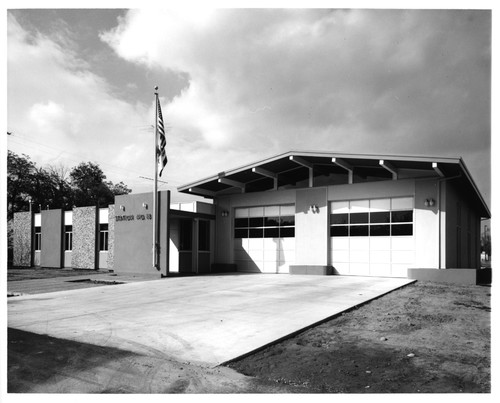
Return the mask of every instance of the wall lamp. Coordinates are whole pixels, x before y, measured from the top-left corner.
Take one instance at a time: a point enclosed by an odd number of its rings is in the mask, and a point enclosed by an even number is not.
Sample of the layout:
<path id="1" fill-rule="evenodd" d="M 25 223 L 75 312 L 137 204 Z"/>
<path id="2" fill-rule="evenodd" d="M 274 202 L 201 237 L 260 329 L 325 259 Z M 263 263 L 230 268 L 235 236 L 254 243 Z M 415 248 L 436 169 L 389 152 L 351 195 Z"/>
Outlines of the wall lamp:
<path id="1" fill-rule="evenodd" d="M 319 213 L 319 209 L 318 205 L 314 204 L 311 204 L 309 207 L 310 211 L 314 214 L 315 213 Z"/>
<path id="2" fill-rule="evenodd" d="M 148 209 L 148 204 L 144 202 L 143 204 L 142 202 L 142 206 L 144 209 Z"/>
<path id="3" fill-rule="evenodd" d="M 430 198 L 425 200 L 424 205 L 427 207 L 433 207 L 435 204 L 435 200 L 432 198 Z"/>
<path id="4" fill-rule="evenodd" d="M 123 205 L 121 205 L 119 206 L 120 210 L 125 211 L 125 206 Z"/>
<path id="5" fill-rule="evenodd" d="M 227 217 L 229 213 L 227 210 L 222 210 L 221 212 L 221 216 L 223 217 Z"/>

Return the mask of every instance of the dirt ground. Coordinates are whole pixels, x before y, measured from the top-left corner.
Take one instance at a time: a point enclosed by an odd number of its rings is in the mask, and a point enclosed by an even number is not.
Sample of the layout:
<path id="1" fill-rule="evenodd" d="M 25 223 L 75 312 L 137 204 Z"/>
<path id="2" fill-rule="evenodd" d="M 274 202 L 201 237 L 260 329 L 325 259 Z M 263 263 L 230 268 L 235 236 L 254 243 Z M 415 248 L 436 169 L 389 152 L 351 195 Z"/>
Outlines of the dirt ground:
<path id="1" fill-rule="evenodd" d="M 277 393 L 461 393 L 490 393 L 490 306 L 491 288 L 487 286 L 465 286 L 418 282 L 391 293 L 291 338 L 224 367 L 211 368 L 173 361 L 159 353 L 154 356 L 143 356 L 120 350 L 52 338 L 12 329 L 8 330 L 8 393 Z"/>
<path id="2" fill-rule="evenodd" d="M 491 288 L 483 286 L 465 286 L 418 282 L 373 301 L 368 304 L 237 362 L 229 366 L 244 374 L 282 384 L 298 386 L 308 392 L 383 393 L 393 392 L 400 393 L 473 393 L 490 392 L 490 312 Z"/>

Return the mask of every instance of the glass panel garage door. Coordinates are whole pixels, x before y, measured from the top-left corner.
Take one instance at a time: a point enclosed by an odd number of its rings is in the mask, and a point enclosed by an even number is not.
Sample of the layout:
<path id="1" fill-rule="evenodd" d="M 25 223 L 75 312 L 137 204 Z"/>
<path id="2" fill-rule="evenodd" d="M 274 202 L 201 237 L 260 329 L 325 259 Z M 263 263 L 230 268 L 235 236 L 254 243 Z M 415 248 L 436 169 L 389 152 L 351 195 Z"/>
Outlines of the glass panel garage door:
<path id="1" fill-rule="evenodd" d="M 235 209 L 234 230 L 234 259 L 239 271 L 271 273 L 289 273 L 289 264 L 293 264 L 295 257 L 295 207 L 291 205 L 282 205 L 280 206 L 266 206 Z"/>
<path id="2" fill-rule="evenodd" d="M 413 197 L 394 198 L 330 202 L 330 262 L 340 274 L 353 275 L 374 276 L 407 277 L 407 268 L 412 267 L 415 259 L 413 228 Z"/>

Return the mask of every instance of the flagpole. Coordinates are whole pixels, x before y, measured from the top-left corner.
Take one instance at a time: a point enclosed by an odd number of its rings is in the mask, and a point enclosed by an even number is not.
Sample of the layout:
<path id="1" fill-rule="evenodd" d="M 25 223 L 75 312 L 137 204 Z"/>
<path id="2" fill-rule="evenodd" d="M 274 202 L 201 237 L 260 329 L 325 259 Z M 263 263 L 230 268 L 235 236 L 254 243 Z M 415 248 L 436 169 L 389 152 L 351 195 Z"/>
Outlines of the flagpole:
<path id="1" fill-rule="evenodd" d="M 157 146 L 158 140 L 158 86 L 155 86 L 155 121 L 154 144 L 154 165 L 155 169 L 154 176 L 153 206 L 153 268 L 158 269 L 157 256 L 158 251 L 157 238 L 158 230 L 157 215 L 158 193 L 157 189 L 158 185 L 157 181 L 158 175 L 158 150 Z"/>

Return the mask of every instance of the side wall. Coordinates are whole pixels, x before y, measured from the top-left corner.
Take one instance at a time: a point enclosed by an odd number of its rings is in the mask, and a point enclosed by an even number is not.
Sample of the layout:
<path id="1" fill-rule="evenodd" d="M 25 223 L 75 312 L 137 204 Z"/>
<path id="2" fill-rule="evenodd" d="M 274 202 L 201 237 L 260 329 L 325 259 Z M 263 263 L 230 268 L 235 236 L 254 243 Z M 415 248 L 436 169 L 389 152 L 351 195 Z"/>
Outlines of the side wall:
<path id="1" fill-rule="evenodd" d="M 327 188 L 307 188 L 297 190 L 296 196 L 295 215 L 295 265 L 317 265 L 324 266 L 328 264 L 328 217 Z M 313 204 L 318 209 L 310 209 Z"/>
<path id="2" fill-rule="evenodd" d="M 473 206 L 466 200 L 461 197 L 459 189 L 451 182 L 446 183 L 446 208 L 447 212 L 446 231 L 446 268 L 469 268 L 480 269 L 480 217 Z"/>
<path id="3" fill-rule="evenodd" d="M 122 273 L 133 273 L 150 274 L 154 276 L 166 275 L 167 268 L 166 253 L 168 247 L 167 232 L 168 197 L 166 192 L 158 192 L 160 226 L 158 239 L 160 250 L 159 262 L 160 271 L 153 267 L 153 193 L 115 196 L 114 251 L 114 271 Z"/>
<path id="4" fill-rule="evenodd" d="M 422 268 L 431 268 L 435 269 L 439 268 L 440 233 L 439 222 L 440 218 L 439 214 L 438 197 L 438 182 L 434 179 L 429 180 L 419 180 L 415 181 L 414 218 L 415 255 L 415 267 Z M 425 206 L 426 199 L 435 201 L 433 206 Z"/>
<path id="5" fill-rule="evenodd" d="M 40 261 L 41 267 L 58 268 L 63 267 L 63 212 L 60 208 L 53 210 L 43 210 L 41 213 L 41 219 L 42 243 Z"/>
<path id="6" fill-rule="evenodd" d="M 72 263 L 72 267 L 78 269 L 96 269 L 97 229 L 97 210 L 95 206 L 90 207 L 73 208 L 73 240 Z"/>
<path id="7" fill-rule="evenodd" d="M 18 213 L 14 213 L 13 224 L 13 230 L 14 234 L 13 237 L 13 266 L 32 267 L 33 240 L 33 216 L 31 212 L 20 212 Z"/>

